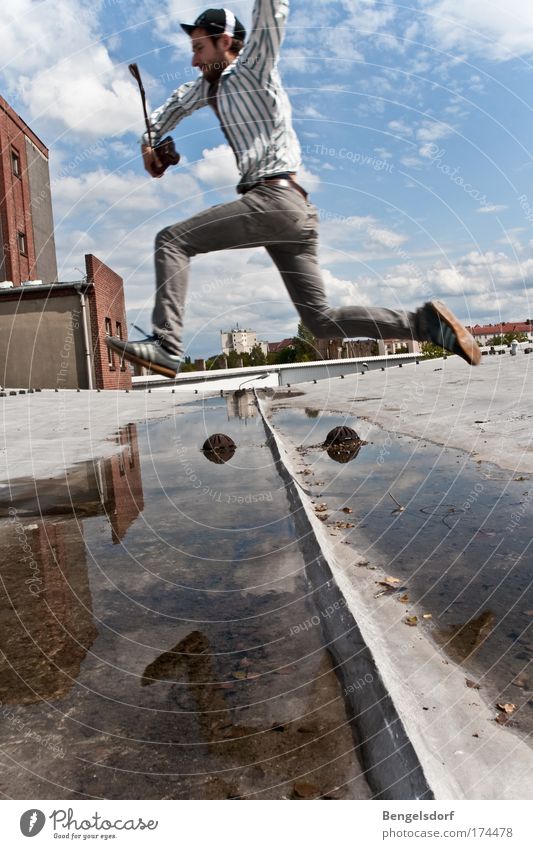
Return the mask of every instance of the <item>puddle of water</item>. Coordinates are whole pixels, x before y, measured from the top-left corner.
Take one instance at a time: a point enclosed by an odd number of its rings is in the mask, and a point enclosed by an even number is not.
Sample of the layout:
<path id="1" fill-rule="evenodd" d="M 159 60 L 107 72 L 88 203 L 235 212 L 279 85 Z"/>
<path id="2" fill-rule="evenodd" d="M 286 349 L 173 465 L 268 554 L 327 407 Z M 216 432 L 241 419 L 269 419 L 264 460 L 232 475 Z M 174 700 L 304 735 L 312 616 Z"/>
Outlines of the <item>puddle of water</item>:
<path id="1" fill-rule="evenodd" d="M 473 461 L 464 453 L 372 428 L 370 436 L 351 462 L 334 464 L 320 446 L 331 427 L 345 424 L 358 431 L 357 419 L 315 410 L 281 410 L 273 413 L 273 423 L 284 439 L 299 447 L 302 464 L 298 479 L 330 526 L 340 522 L 338 533 L 352 542 L 369 563 L 400 579 L 398 598 L 404 596 L 406 615 L 419 614 L 419 623 L 471 676 L 477 677 L 492 700 L 514 703 L 518 708 L 511 721 L 520 729 L 533 731 L 533 593 L 532 589 L 533 567 L 531 524 L 533 517 L 533 479 Z M 421 620 L 421 613 L 431 614 L 431 619 Z M 379 615 L 379 597 L 375 608 Z"/>
<path id="2" fill-rule="evenodd" d="M 359 765 L 339 683 L 323 641 L 285 491 L 267 446 L 262 422 L 242 399 L 211 399 L 178 411 L 174 419 L 121 430 L 119 454 L 106 461 L 79 464 L 59 480 L 15 482 L 0 498 L 1 577 L 0 636 L 0 712 L 4 720 L 0 736 L 4 765 L 0 790 L 10 798 L 293 798 L 297 781 L 301 792 L 332 798 L 367 798 L 370 794 Z M 238 447 L 228 463 L 209 463 L 200 449 L 207 436 L 221 432 L 231 435 Z"/>

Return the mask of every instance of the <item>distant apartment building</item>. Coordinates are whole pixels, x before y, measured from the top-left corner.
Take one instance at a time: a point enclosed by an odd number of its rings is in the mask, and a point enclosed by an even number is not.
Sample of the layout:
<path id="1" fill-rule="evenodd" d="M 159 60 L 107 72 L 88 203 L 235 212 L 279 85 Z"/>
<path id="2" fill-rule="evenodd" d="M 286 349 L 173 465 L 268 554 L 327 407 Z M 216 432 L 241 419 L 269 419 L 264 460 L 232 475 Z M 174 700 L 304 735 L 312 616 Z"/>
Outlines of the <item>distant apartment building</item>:
<path id="1" fill-rule="evenodd" d="M 377 339 L 378 351 L 378 355 L 381 356 L 393 355 L 397 353 L 401 353 L 406 347 L 408 353 L 420 353 L 420 344 L 418 341 L 411 339 L 404 340 L 392 339 Z"/>
<path id="2" fill-rule="evenodd" d="M 265 356 L 268 352 L 268 343 L 260 341 L 258 341 L 256 332 L 248 329 L 240 329 L 238 326 L 228 331 L 220 331 L 222 352 L 227 356 L 232 352 L 239 354 L 250 353 L 255 346 L 259 345 Z"/>
<path id="3" fill-rule="evenodd" d="M 58 282 L 48 159 L 48 149 L 15 111 L 0 96 L 0 385 L 9 388 L 130 388 L 132 369 L 119 363 L 116 355 L 107 350 L 105 335 L 118 335 L 127 339 L 127 322 L 122 278 L 92 254 L 86 256 L 86 277 L 74 282 Z"/>
<path id="4" fill-rule="evenodd" d="M 525 322 L 506 322 L 497 324 L 475 325 L 467 328 L 474 338 L 477 341 L 482 345 L 487 345 L 492 338 L 513 333 L 526 335 L 529 341 L 533 341 L 533 321 L 527 321 Z"/>

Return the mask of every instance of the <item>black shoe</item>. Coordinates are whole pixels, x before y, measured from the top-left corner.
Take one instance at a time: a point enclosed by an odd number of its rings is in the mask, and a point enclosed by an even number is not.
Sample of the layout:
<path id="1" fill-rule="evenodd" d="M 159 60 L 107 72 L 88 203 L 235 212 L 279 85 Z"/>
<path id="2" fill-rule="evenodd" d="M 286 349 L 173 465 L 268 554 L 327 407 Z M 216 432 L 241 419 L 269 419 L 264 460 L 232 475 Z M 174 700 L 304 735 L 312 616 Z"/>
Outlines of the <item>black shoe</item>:
<path id="1" fill-rule="evenodd" d="M 481 353 L 478 345 L 472 336 L 448 308 L 441 301 L 432 301 L 425 304 L 419 311 L 420 341 L 430 341 L 451 353 L 459 355 L 468 363 L 473 366 L 478 365 L 481 359 Z"/>
<path id="2" fill-rule="evenodd" d="M 182 362 L 182 358 L 167 351 L 162 345 L 159 337 L 153 335 L 141 340 L 132 342 L 125 341 L 115 336 L 108 336 L 105 340 L 109 348 L 119 354 L 121 358 L 146 367 L 153 372 L 172 378 L 176 376 Z"/>

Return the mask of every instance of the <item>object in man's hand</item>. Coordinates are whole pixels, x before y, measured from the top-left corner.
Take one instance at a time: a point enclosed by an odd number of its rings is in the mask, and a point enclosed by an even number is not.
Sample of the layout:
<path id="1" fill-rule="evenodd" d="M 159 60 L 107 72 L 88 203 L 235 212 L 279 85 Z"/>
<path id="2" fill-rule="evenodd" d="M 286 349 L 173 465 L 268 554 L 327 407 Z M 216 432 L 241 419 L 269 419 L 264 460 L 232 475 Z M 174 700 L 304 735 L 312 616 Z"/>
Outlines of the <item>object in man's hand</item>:
<path id="1" fill-rule="evenodd" d="M 166 136 L 159 144 L 155 145 L 153 149 L 161 164 L 160 168 L 153 164 L 153 171 L 158 174 L 163 174 L 169 166 L 179 164 L 180 158 L 180 154 L 176 151 L 174 142 L 171 136 Z"/>
<path id="2" fill-rule="evenodd" d="M 176 150 L 174 142 L 171 136 L 167 136 L 155 146 L 152 141 L 152 132 L 147 112 L 145 91 L 143 85 L 139 69 L 136 63 L 133 63 L 128 66 L 131 74 L 137 82 L 140 90 L 147 133 L 150 147 L 152 148 L 161 164 L 160 167 L 153 165 L 153 173 L 158 176 L 162 175 L 169 166 L 178 164 L 180 160 L 180 155 Z"/>

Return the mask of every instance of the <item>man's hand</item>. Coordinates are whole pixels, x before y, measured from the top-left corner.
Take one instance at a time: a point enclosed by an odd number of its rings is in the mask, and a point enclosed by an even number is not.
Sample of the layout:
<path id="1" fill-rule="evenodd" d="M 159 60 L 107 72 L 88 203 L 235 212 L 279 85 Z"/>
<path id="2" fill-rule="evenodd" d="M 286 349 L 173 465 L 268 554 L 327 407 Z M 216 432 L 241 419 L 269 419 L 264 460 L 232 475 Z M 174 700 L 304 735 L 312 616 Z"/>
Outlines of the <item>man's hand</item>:
<path id="1" fill-rule="evenodd" d="M 147 145 L 142 145 L 141 148 L 145 170 L 154 178 L 160 178 L 163 173 L 157 173 L 156 169 L 161 168 L 161 163 L 153 149 Z"/>

